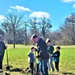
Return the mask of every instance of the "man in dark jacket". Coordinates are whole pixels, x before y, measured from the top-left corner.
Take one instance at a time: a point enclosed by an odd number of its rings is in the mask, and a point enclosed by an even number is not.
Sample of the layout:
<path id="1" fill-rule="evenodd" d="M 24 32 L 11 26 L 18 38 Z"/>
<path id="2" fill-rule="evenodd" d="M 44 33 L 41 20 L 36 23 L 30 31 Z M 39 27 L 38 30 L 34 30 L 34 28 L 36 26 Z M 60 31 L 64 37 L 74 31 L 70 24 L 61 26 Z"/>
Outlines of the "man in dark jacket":
<path id="1" fill-rule="evenodd" d="M 3 38 L 0 34 L 0 71 L 2 68 L 2 63 L 4 55 L 4 54 L 6 47 L 3 41 Z"/>
<path id="2" fill-rule="evenodd" d="M 37 35 L 33 35 L 32 38 L 31 38 L 34 43 L 37 43 L 38 56 L 40 60 L 42 66 L 41 69 L 42 75 L 48 75 L 48 66 L 47 65 L 49 56 L 46 43 L 45 42 L 41 37 L 40 39 Z"/>

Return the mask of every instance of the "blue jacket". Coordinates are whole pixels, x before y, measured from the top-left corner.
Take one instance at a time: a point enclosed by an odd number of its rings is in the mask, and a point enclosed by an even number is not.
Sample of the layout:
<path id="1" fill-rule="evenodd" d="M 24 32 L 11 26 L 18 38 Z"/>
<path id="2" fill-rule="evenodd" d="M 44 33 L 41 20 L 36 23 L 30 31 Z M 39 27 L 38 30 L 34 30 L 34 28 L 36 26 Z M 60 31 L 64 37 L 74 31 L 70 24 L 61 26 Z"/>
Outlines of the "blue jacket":
<path id="1" fill-rule="evenodd" d="M 33 52 L 29 52 L 28 55 L 28 59 L 29 63 L 33 63 L 35 61 L 34 54 Z"/>
<path id="2" fill-rule="evenodd" d="M 59 62 L 60 52 L 59 51 L 55 51 L 57 52 L 53 53 L 52 57 L 54 57 L 54 62 Z"/>

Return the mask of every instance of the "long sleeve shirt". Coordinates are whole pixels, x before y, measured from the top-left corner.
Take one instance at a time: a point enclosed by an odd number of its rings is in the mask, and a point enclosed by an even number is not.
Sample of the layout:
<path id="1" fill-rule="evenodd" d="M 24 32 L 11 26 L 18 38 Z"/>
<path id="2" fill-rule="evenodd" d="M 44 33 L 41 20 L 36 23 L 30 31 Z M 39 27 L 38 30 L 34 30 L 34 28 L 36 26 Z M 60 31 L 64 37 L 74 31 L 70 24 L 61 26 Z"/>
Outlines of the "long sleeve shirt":
<path id="1" fill-rule="evenodd" d="M 29 63 L 33 63 L 35 60 L 34 53 L 33 52 L 29 52 L 28 55 L 28 61 Z"/>
<path id="2" fill-rule="evenodd" d="M 0 59 L 3 60 L 4 54 L 6 47 L 4 43 L 5 42 L 0 41 Z"/>
<path id="3" fill-rule="evenodd" d="M 53 53 L 52 57 L 54 57 L 54 62 L 59 62 L 60 52 L 59 51 L 55 51 L 57 52 Z"/>
<path id="4" fill-rule="evenodd" d="M 40 59 L 43 60 L 41 59 L 45 59 L 49 58 L 49 56 L 46 43 L 45 42 L 43 39 L 39 38 L 37 45 L 38 50 Z"/>

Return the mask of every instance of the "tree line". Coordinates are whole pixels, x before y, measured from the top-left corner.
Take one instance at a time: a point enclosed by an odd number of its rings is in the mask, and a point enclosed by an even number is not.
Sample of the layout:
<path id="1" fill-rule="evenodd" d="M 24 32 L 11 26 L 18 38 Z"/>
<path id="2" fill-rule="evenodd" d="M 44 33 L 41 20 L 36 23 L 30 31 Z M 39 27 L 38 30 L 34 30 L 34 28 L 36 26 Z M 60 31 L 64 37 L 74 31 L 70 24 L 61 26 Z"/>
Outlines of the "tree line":
<path id="1" fill-rule="evenodd" d="M 62 44 L 66 45 L 70 44 L 68 45 L 75 45 L 75 13 L 72 13 L 70 16 L 66 17 L 64 22 L 58 30 L 51 32 L 52 25 L 50 21 L 50 19 L 44 18 L 34 18 L 36 17 L 30 18 L 25 20 L 24 17 L 24 15 L 20 14 L 8 14 L 8 15 L 4 21 L 4 22 L 1 23 L 0 31 L 0 35 L 3 35 L 5 40 L 4 41 L 9 44 L 13 44 L 14 49 L 15 48 L 15 44 L 25 44 L 25 45 L 33 43 L 30 41 L 30 38 L 32 34 L 36 34 L 40 36 L 45 40 L 47 39 L 45 38 L 50 38 L 53 44 L 56 45 L 60 45 L 58 44 L 64 45 Z"/>

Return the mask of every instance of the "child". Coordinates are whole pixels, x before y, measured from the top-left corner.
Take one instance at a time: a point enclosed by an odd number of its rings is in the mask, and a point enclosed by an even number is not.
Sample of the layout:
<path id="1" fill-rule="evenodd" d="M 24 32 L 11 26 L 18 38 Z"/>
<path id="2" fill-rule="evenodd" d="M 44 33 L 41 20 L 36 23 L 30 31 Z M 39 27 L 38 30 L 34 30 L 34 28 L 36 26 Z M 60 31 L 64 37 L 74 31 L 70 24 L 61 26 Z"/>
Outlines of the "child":
<path id="1" fill-rule="evenodd" d="M 34 63 L 35 60 L 34 53 L 33 53 L 35 49 L 34 47 L 31 47 L 31 49 L 29 53 L 28 54 L 28 60 L 30 65 L 31 73 L 33 75 Z"/>
<path id="2" fill-rule="evenodd" d="M 53 54 L 54 48 L 51 44 L 51 43 L 50 39 L 48 39 L 46 40 L 47 48 L 49 55 Z M 54 70 L 53 61 L 53 57 L 51 56 L 49 56 L 48 67 L 50 71 L 51 68 L 53 72 Z"/>
<path id="3" fill-rule="evenodd" d="M 54 57 L 55 66 L 57 73 L 59 70 L 59 63 L 60 51 L 60 47 L 58 47 L 60 46 L 56 47 L 56 51 L 55 54 L 54 52 L 52 56 Z"/>

